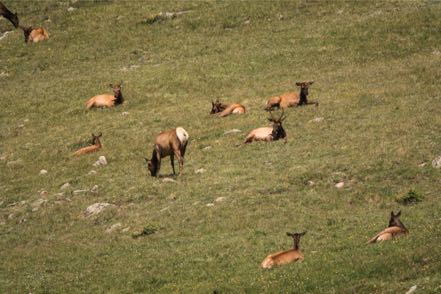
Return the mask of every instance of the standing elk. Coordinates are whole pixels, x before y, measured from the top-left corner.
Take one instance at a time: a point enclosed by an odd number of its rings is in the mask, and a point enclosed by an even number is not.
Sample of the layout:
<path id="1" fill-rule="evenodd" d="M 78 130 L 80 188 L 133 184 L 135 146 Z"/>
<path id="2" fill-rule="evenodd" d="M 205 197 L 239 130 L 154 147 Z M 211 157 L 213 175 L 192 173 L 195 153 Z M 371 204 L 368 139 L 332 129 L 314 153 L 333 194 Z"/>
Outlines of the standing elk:
<path id="1" fill-rule="evenodd" d="M 282 109 L 282 113 L 279 118 L 275 118 L 270 110 L 271 117 L 267 119 L 272 123 L 272 127 L 266 127 L 258 128 L 253 130 L 247 135 L 244 143 L 246 144 L 255 141 L 275 141 L 280 139 L 284 139 L 286 144 L 287 140 L 287 135 L 281 123 L 287 118 Z"/>
<path id="2" fill-rule="evenodd" d="M 32 26 L 27 27 L 20 25 L 19 27 L 23 30 L 25 41 L 27 43 L 29 42 L 34 43 L 49 39 L 49 35 L 47 31 L 47 30 L 42 27 L 35 28 L 31 27 Z"/>
<path id="3" fill-rule="evenodd" d="M 17 13 L 12 13 L 1 1 L 0 3 L 0 15 L 1 15 L 7 19 L 13 24 L 15 28 L 18 28 L 19 24 L 19 21 Z"/>
<path id="4" fill-rule="evenodd" d="M 401 235 L 406 234 L 409 232 L 408 230 L 400 220 L 401 211 L 400 211 L 396 214 L 392 211 L 391 210 L 391 214 L 388 228 L 387 228 L 376 235 L 371 239 L 367 242 L 371 244 L 382 241 L 390 240 Z"/>
<path id="5" fill-rule="evenodd" d="M 267 100 L 265 110 L 269 111 L 275 108 L 285 109 L 289 107 L 307 105 L 313 104 L 318 106 L 319 102 L 308 101 L 307 97 L 309 93 L 309 86 L 315 82 L 313 80 L 308 82 L 297 82 L 296 85 L 300 87 L 300 93 L 294 92 L 288 92 L 283 94 L 279 96 L 272 97 Z"/>
<path id="6" fill-rule="evenodd" d="M 92 143 L 93 145 L 85 147 L 82 148 L 73 153 L 74 156 L 78 156 L 89 153 L 95 152 L 101 149 L 102 147 L 102 145 L 100 141 L 100 137 L 102 136 L 102 133 L 97 134 L 99 135 L 94 135 L 92 132 Z"/>
<path id="7" fill-rule="evenodd" d="M 152 177 L 158 177 L 161 164 L 161 159 L 165 157 L 170 156 L 173 173 L 175 176 L 174 157 L 176 156 L 178 160 L 179 164 L 179 174 L 183 170 L 184 158 L 189 137 L 188 133 L 181 127 L 177 127 L 176 129 L 172 129 L 161 133 L 156 137 L 151 159 L 144 158 L 147 163 L 150 172 Z"/>
<path id="8" fill-rule="evenodd" d="M 242 105 L 238 103 L 228 104 L 224 104 L 216 100 L 216 102 L 212 102 L 212 109 L 210 113 L 211 114 L 216 114 L 220 117 L 224 117 L 231 114 L 242 114 L 246 112 L 245 107 Z"/>
<path id="9" fill-rule="evenodd" d="M 307 233 L 305 232 L 299 233 L 292 233 L 286 232 L 287 236 L 293 237 L 293 249 L 282 251 L 269 255 L 265 258 L 261 264 L 261 268 L 271 268 L 275 266 L 281 265 L 297 261 L 304 261 L 304 256 L 299 248 L 300 238 Z"/>
<path id="10" fill-rule="evenodd" d="M 122 104 L 124 101 L 124 99 L 121 91 L 123 82 L 121 81 L 120 83 L 115 85 L 111 84 L 109 85 L 112 89 L 114 94 L 105 94 L 97 95 L 91 98 L 85 103 L 86 105 L 86 109 L 89 109 L 93 107 L 113 107 L 111 106 Z"/>

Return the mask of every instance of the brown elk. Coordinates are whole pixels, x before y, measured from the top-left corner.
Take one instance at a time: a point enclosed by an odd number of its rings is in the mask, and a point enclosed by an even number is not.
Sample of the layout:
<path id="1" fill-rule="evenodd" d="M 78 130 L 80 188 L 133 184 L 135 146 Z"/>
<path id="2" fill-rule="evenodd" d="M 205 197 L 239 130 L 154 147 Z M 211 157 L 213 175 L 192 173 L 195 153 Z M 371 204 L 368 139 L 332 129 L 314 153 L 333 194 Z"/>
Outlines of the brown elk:
<path id="1" fill-rule="evenodd" d="M 285 109 L 289 107 L 307 105 L 313 104 L 318 106 L 319 102 L 309 101 L 308 102 L 309 86 L 315 82 L 313 81 L 306 82 L 297 82 L 296 85 L 300 87 L 300 93 L 294 92 L 288 92 L 283 94 L 279 96 L 272 97 L 267 100 L 265 110 L 269 111 L 270 109 L 278 108 Z"/>
<path id="2" fill-rule="evenodd" d="M 86 103 L 86 109 L 89 109 L 93 107 L 113 107 L 111 106 L 122 104 L 124 101 L 124 99 L 121 91 L 123 82 L 121 81 L 120 83 L 115 85 L 112 84 L 108 85 L 112 88 L 113 92 L 113 96 L 112 94 L 105 94 L 97 95 L 89 99 Z"/>
<path id="3" fill-rule="evenodd" d="M 245 107 L 242 105 L 238 103 L 228 104 L 224 104 L 216 100 L 216 102 L 212 102 L 212 109 L 210 113 L 211 114 L 216 114 L 220 117 L 224 117 L 231 114 L 242 114 L 246 112 Z"/>
<path id="4" fill-rule="evenodd" d="M 26 44 L 28 42 L 34 43 L 49 39 L 49 35 L 47 31 L 47 30 L 42 27 L 34 28 L 30 26 L 28 27 L 23 26 L 19 26 L 23 31 Z"/>
<path id="5" fill-rule="evenodd" d="M 19 24 L 19 21 L 17 13 L 12 13 L 1 1 L 0 3 L 0 15 L 1 15 L 7 19 L 13 24 L 15 28 L 18 28 Z"/>
<path id="6" fill-rule="evenodd" d="M 250 143 L 254 141 L 275 141 L 280 139 L 284 139 L 286 144 L 287 140 L 287 135 L 282 125 L 282 123 L 286 118 L 282 109 L 282 113 L 279 118 L 275 118 L 270 110 L 271 117 L 267 119 L 272 123 L 272 127 L 266 127 L 258 128 L 253 130 L 247 135 L 244 143 Z"/>
<path id="7" fill-rule="evenodd" d="M 387 228 L 376 235 L 371 239 L 367 242 L 373 244 L 374 243 L 382 241 L 390 240 L 401 235 L 406 234 L 409 232 L 408 230 L 400 220 L 401 211 L 400 211 L 396 214 L 392 211 L 391 210 L 391 214 L 388 228 Z"/>
<path id="8" fill-rule="evenodd" d="M 177 127 L 176 129 L 172 129 L 161 133 L 156 137 L 151 159 L 144 158 L 148 164 L 148 168 L 150 172 L 153 177 L 158 176 L 161 164 L 161 159 L 165 157 L 170 156 L 173 173 L 175 175 L 174 159 L 175 155 L 177 157 L 179 164 L 179 173 L 183 170 L 184 158 L 189 137 L 188 133 L 181 127 Z"/>
<path id="9" fill-rule="evenodd" d="M 102 136 L 102 133 L 97 134 L 99 135 L 94 135 L 92 132 L 92 141 L 93 145 L 85 147 L 82 148 L 73 153 L 74 156 L 78 156 L 89 153 L 95 152 L 101 149 L 102 147 L 102 145 L 100 141 L 100 137 Z"/>
<path id="10" fill-rule="evenodd" d="M 277 252 L 269 255 L 265 258 L 261 264 L 261 268 L 271 268 L 274 266 L 281 265 L 297 261 L 303 261 L 304 257 L 303 253 L 299 249 L 300 238 L 307 233 L 305 232 L 299 233 L 292 233 L 286 232 L 287 236 L 293 237 L 293 249 Z"/>

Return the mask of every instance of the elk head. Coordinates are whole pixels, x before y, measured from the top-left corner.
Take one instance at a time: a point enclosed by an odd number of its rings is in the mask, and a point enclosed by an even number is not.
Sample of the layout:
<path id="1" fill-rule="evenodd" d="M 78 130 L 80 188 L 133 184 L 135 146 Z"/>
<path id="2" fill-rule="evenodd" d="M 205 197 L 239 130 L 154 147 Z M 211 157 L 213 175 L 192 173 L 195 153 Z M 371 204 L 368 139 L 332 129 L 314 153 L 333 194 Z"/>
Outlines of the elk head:
<path id="1" fill-rule="evenodd" d="M 391 214 L 389 222 L 389 227 L 391 227 L 396 226 L 401 228 L 405 230 L 406 231 L 408 231 L 406 227 L 404 225 L 400 220 L 401 211 L 400 211 L 396 214 L 395 215 L 393 211 L 391 211 Z"/>
<path id="2" fill-rule="evenodd" d="M 121 90 L 122 88 L 123 81 L 122 81 L 118 84 L 114 84 L 116 85 L 110 84 L 109 83 L 109 87 L 111 87 L 113 91 L 114 95 L 115 98 L 116 96 L 116 100 L 115 102 L 116 104 L 120 104 L 123 103 L 124 98 L 123 98 Z"/>
<path id="3" fill-rule="evenodd" d="M 309 86 L 313 84 L 315 82 L 313 81 L 310 81 L 306 82 L 296 82 L 296 86 L 299 86 L 301 91 L 301 93 L 302 93 L 307 96 L 309 94 L 308 92 Z"/>
<path id="4" fill-rule="evenodd" d="M 156 157 L 155 157 L 151 160 L 150 160 L 146 157 L 144 157 L 145 162 L 146 161 L 148 169 L 150 172 L 152 177 L 155 177 L 157 174 L 158 170 L 157 166 L 158 167 L 155 160 Z"/>
<path id="5" fill-rule="evenodd" d="M 271 115 L 268 119 L 269 121 L 273 123 L 273 129 L 272 134 L 273 140 L 277 140 L 281 138 L 285 138 L 286 137 L 286 133 L 282 125 L 282 122 L 286 119 L 286 115 L 284 115 L 284 110 L 282 110 L 282 112 L 279 118 L 275 118 L 272 112 L 273 111 L 270 111 L 270 115 Z"/>
<path id="6" fill-rule="evenodd" d="M 300 239 L 302 236 L 306 234 L 306 231 L 305 231 L 301 233 L 291 233 L 287 232 L 286 234 L 288 234 L 286 235 L 292 237 L 294 245 L 293 243 L 293 246 L 295 250 L 299 249 L 299 245 Z"/>
<path id="7" fill-rule="evenodd" d="M 224 109 L 221 102 L 218 101 L 220 100 L 216 100 L 214 103 L 212 100 L 212 109 L 210 113 L 211 114 L 213 114 L 218 113 L 223 111 Z"/>

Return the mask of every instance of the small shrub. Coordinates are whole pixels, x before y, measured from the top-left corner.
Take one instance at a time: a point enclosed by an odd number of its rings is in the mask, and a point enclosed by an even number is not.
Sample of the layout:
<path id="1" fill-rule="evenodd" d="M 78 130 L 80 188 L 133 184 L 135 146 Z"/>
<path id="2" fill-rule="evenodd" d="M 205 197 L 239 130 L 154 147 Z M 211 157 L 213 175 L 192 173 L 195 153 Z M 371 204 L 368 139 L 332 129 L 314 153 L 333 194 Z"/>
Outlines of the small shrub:
<path id="1" fill-rule="evenodd" d="M 401 196 L 397 197 L 396 202 L 397 202 L 404 205 L 409 205 L 414 204 L 418 202 L 422 201 L 423 198 L 422 195 L 415 191 L 411 189 L 405 194 Z"/>

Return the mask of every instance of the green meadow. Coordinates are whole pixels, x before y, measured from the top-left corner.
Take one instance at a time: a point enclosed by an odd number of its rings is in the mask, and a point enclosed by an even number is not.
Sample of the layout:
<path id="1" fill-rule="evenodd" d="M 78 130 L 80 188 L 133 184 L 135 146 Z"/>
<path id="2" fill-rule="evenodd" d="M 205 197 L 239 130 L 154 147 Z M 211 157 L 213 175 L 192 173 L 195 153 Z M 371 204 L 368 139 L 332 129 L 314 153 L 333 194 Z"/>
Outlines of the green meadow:
<path id="1" fill-rule="evenodd" d="M 58 1 L 1 0 L 11 10 L 18 13 L 21 24 L 46 27 L 51 39 L 38 43 L 25 45 L 22 30 L 15 30 L 7 20 L 0 17 L 0 36 L 11 30 L 0 42 L 0 293 L 214 293 L 405 293 L 416 284 L 416 293 L 441 293 L 441 169 L 432 168 L 432 160 L 441 155 L 441 1 L 429 1 Z M 308 97 L 321 105 L 287 109 L 284 124 L 289 142 L 242 144 L 247 133 L 257 127 L 269 126 L 268 113 L 263 110 L 267 98 L 298 89 L 294 83 L 314 79 Z M 190 135 L 182 174 L 173 178 L 169 158 L 163 160 L 159 179 L 150 176 L 143 157 L 151 157 L 154 137 L 161 131 L 183 126 Z M 306 231 L 300 245 L 305 261 L 264 270 L 259 265 L 268 254 L 291 248 L 292 242 L 285 232 Z M 113 108 L 85 110 L 85 101 L 92 96 L 111 91 L 108 84 L 122 81 L 125 104 Z M 400 210 L 409 235 L 374 245 L 366 244 L 369 239 L 388 225 L 390 212 Z M 248 113 L 220 118 L 209 115 L 212 99 L 229 103 L 238 102 L 246 106 Z M 73 158 L 72 152 L 89 144 L 91 133 L 103 132 L 101 151 Z M 106 202 L 113 205 L 90 218 L 84 214 L 89 205 Z M 92 166 L 103 155 L 109 163 L 104 166 Z M 241 132 L 224 134 L 235 128 Z M 344 181 L 344 188 L 334 187 Z"/>

